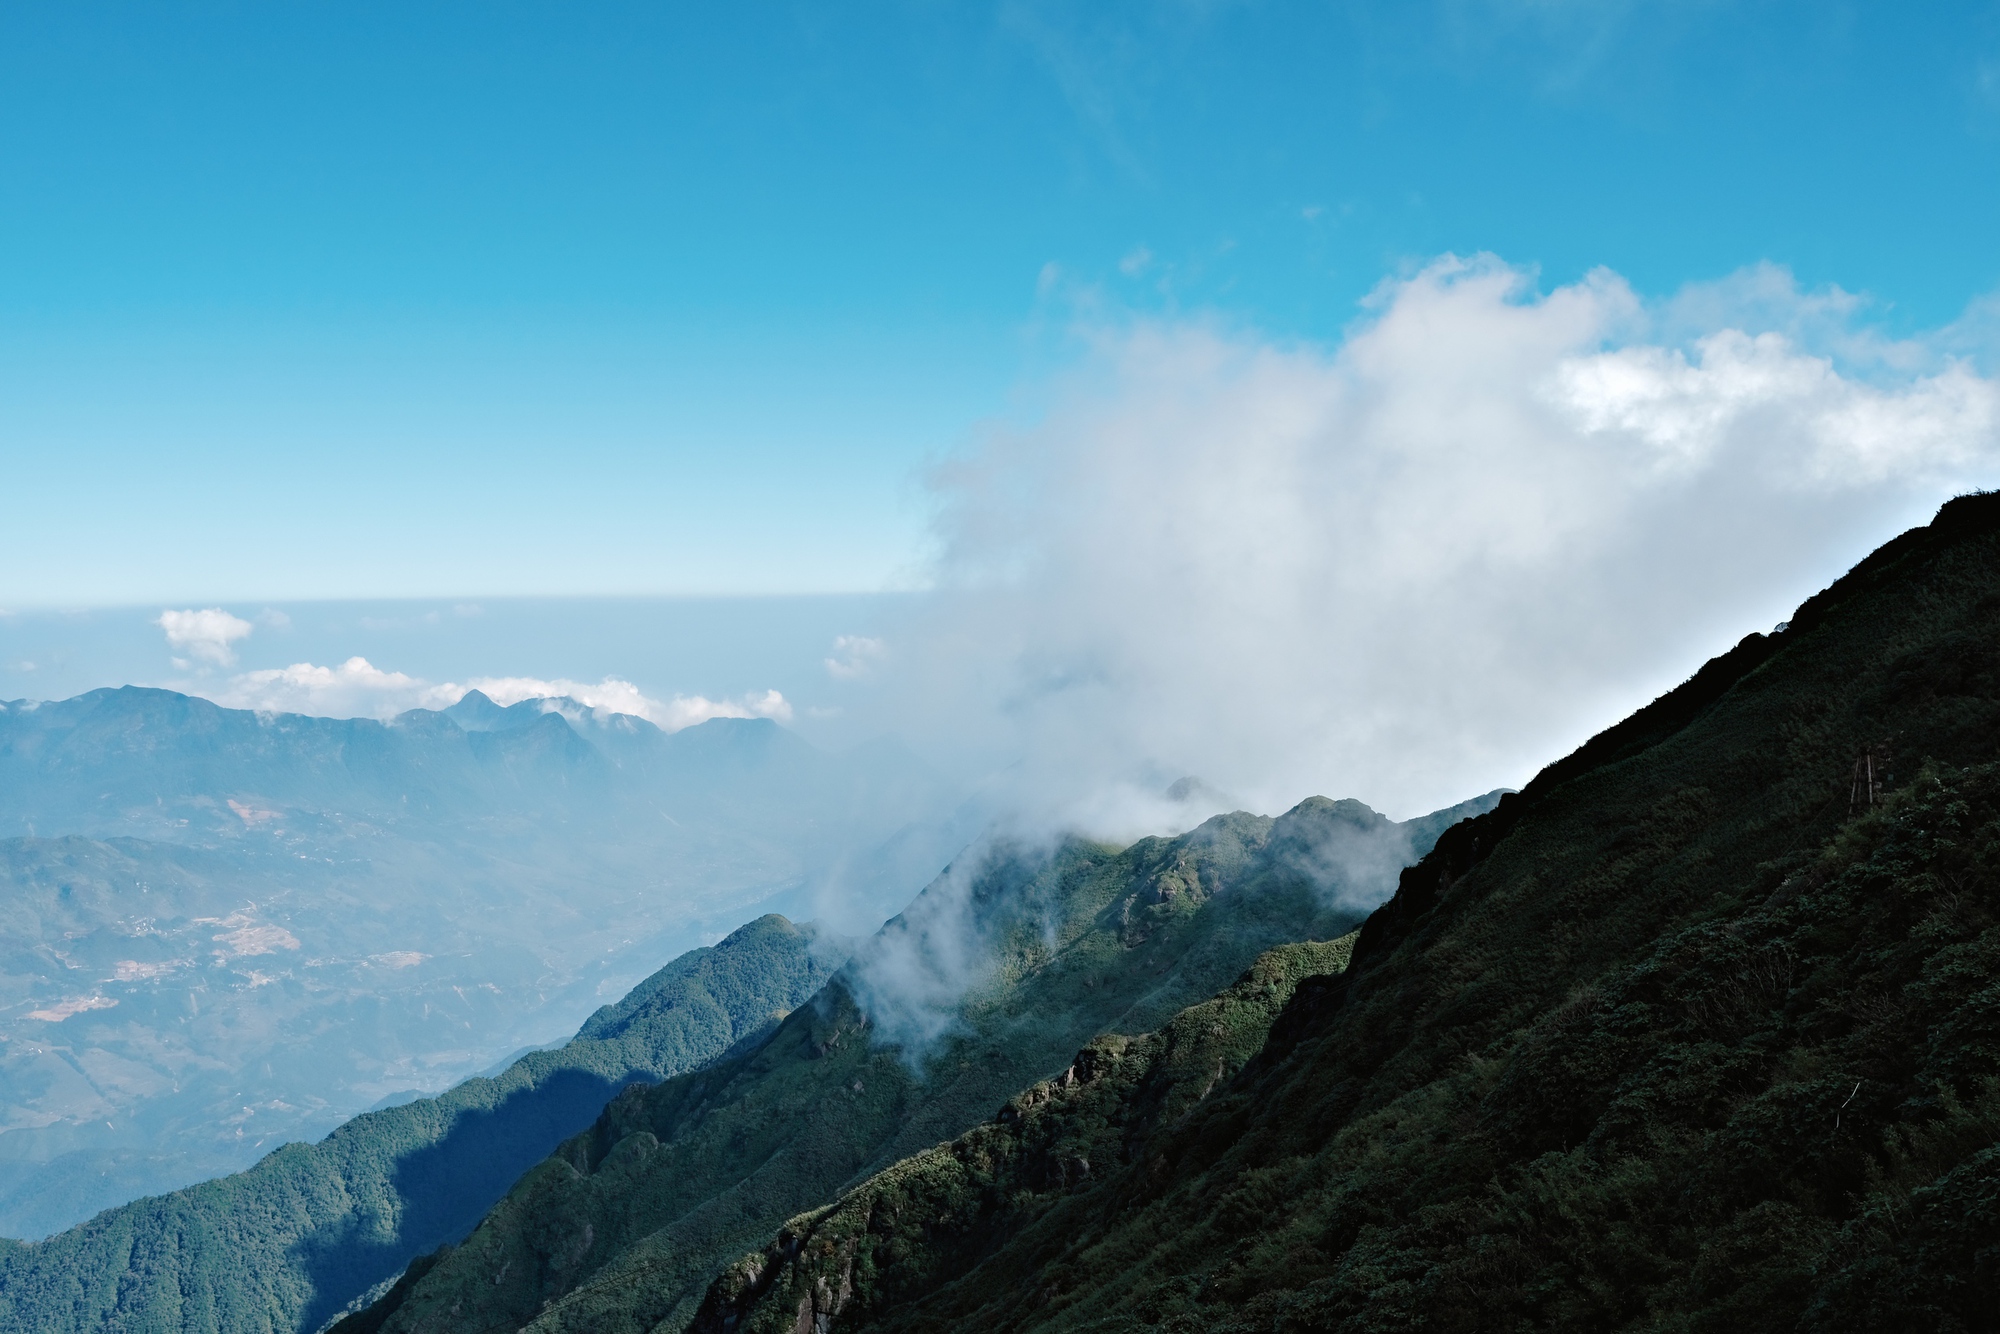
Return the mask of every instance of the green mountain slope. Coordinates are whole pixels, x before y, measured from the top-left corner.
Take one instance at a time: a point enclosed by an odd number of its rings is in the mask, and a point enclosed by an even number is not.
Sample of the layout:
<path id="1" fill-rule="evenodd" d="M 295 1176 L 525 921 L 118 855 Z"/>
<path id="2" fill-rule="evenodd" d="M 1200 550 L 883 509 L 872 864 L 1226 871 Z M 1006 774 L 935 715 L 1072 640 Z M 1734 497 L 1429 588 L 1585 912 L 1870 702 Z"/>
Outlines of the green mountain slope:
<path id="1" fill-rule="evenodd" d="M 783 1334 L 839 1315 L 849 1324 L 900 1304 L 977 1262 L 997 1238 L 1015 1233 L 1070 1186 L 1093 1180 L 1164 1126 L 1175 1122 L 1257 1053 L 1280 1009 L 1305 977 L 1338 973 L 1346 964 L 1353 934 L 1332 942 L 1285 945 L 1268 951 L 1229 990 L 1179 1013 L 1157 1033 L 1136 1037 L 1104 1035 L 1085 1047 L 1062 1074 L 1011 1099 L 995 1118 L 953 1142 L 901 1161 L 827 1207 L 791 1221 L 766 1250 L 737 1263 L 716 1280 L 693 1323 L 694 1334 Z"/>
<path id="2" fill-rule="evenodd" d="M 1073 840 L 1044 855 L 1002 846 L 952 869 L 865 947 L 827 988 L 758 1047 L 704 1071 L 619 1097 L 595 1127 L 528 1174 L 465 1242 L 346 1328 L 350 1331 L 637 1331 L 684 1328 L 714 1274 L 797 1212 L 832 1199 L 845 1184 L 977 1123 L 1014 1092 L 1065 1067 L 1081 1044 L 1106 1031 L 1147 1032 L 1226 985 L 1267 948 L 1293 940 L 1341 935 L 1359 919 L 1328 865 L 1365 863 L 1363 853 L 1393 848 L 1399 866 L 1415 838 L 1431 839 L 1450 817 L 1397 827 L 1357 803 L 1313 799 L 1280 818 L 1224 815 L 1177 839 L 1149 838 L 1125 850 Z M 952 977 L 925 969 L 961 948 Z M 1488 808 L 1498 794 L 1466 806 L 1465 813 Z"/>
<path id="3" fill-rule="evenodd" d="M 1033 1174 L 972 1245 L 960 1223 L 981 1200 L 953 1182 L 938 1153 L 897 1168 L 732 1270 L 707 1298 L 713 1329 L 1319 1331 L 1324 1330 L 1967 1331 L 2000 1328 L 2000 763 L 2000 496 L 1961 498 L 1805 605 L 1781 634 L 1751 637 L 1682 687 L 1549 769 L 1491 813 L 1451 829 L 1360 932 L 1347 971 L 1301 983 L 1255 1059 L 1179 1119 L 1140 1116 L 1141 1081 L 1089 1115 L 1142 1129 L 1080 1171 Z M 986 1145 L 1007 1139 L 1004 1119 L 942 1152 L 974 1177 Z"/>
<path id="4" fill-rule="evenodd" d="M 621 1087 L 699 1068 L 737 1044 L 765 1035 L 783 1016 L 814 994 L 846 957 L 847 944 L 772 914 L 749 924 L 715 946 L 686 953 L 588 1021 L 569 1045 L 524 1056 L 497 1078 L 467 1080 L 446 1093 L 354 1118 L 318 1144 L 288 1144 L 243 1173 L 104 1212 L 72 1230 L 35 1244 L 0 1242 L 0 1327 L 12 1331 L 311 1331 L 402 1269 L 412 1256 L 464 1234 L 522 1172 L 591 1121 Z"/>

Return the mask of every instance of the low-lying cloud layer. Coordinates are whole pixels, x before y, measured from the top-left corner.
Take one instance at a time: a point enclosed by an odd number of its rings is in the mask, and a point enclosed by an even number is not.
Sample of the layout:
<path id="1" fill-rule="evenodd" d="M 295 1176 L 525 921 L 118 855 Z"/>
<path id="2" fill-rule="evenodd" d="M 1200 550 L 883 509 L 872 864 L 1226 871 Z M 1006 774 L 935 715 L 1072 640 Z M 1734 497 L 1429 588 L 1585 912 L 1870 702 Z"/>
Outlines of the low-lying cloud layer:
<path id="1" fill-rule="evenodd" d="M 643 718 L 671 732 L 716 718 L 768 718 L 787 722 L 792 716 L 792 705 L 776 690 L 753 692 L 732 700 L 680 694 L 663 701 L 646 695 L 630 681 L 611 676 L 595 683 L 517 676 L 472 678 L 463 683 L 433 683 L 400 672 L 381 669 L 357 655 L 335 666 L 302 663 L 177 684 L 227 707 L 322 716 L 387 718 L 412 708 L 443 709 L 477 689 L 502 707 L 533 699 L 567 699 L 600 716 L 625 714 Z M 156 622 L 166 629 L 171 647 L 200 646 L 189 650 L 210 663 L 232 666 L 236 658 L 227 645 L 252 633 L 251 625 L 219 609 L 164 611 Z"/>
<path id="2" fill-rule="evenodd" d="M 1762 269 L 1649 306 L 1608 271 L 1541 295 L 1527 273 L 1489 258 L 1445 259 L 1380 289 L 1365 317 L 1337 347 L 1282 343 L 1210 322 L 1140 323 L 1097 334 L 1088 367 L 1059 389 L 1038 423 L 999 431 L 934 477 L 942 506 L 936 588 L 921 611 L 870 651 L 871 672 L 837 671 L 864 704 L 970 774 L 1004 772 L 1004 800 L 1108 832 L 1173 821 L 1150 800 L 1165 779 L 1193 772 L 1268 812 L 1310 793 L 1357 797 L 1402 816 L 1526 779 L 1540 766 L 1752 630 L 1761 630 L 1866 551 L 1952 494 L 2000 479 L 2000 387 L 1940 350 L 1953 336 L 1898 341 L 1871 334 L 1844 293 L 1801 294 L 1782 271 Z"/>

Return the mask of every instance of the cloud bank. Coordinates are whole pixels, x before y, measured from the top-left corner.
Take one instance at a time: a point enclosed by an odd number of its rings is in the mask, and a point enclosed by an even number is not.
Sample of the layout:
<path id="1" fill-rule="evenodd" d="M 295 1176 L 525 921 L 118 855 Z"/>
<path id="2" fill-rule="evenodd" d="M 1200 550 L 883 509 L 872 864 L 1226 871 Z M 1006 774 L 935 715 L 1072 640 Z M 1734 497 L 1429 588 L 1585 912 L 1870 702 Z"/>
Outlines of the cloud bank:
<path id="1" fill-rule="evenodd" d="M 227 707 L 252 709 L 264 712 L 289 712 L 338 717 L 370 716 L 383 717 L 413 707 L 440 708 L 456 701 L 464 690 L 433 686 L 403 673 L 379 669 L 358 655 L 334 667 L 300 662 L 281 669 L 256 670 L 239 674 L 219 684 L 191 686 L 191 690 Z"/>
<path id="2" fill-rule="evenodd" d="M 307 663 L 240 673 L 219 682 L 182 683 L 183 687 L 225 706 L 268 712 L 292 712 L 318 716 L 387 718 L 411 708 L 443 709 L 477 689 L 503 707 L 529 700 L 569 701 L 582 714 L 639 716 L 671 733 L 718 717 L 791 720 L 792 705 L 775 689 L 727 700 L 677 694 L 664 701 L 647 696 L 631 682 L 611 676 L 595 683 L 528 677 L 477 677 L 462 683 L 432 683 L 397 671 L 384 671 L 358 655 L 334 667 Z"/>
<path id="3" fill-rule="evenodd" d="M 791 720 L 793 709 L 781 693 L 775 690 L 747 694 L 736 699 L 712 700 L 703 696 L 675 695 L 664 702 L 647 696 L 630 682 L 609 676 L 594 685 L 566 679 L 543 680 L 535 677 L 474 678 L 463 687 L 447 686 L 442 689 L 456 692 L 452 701 L 475 688 L 504 707 L 528 699 L 567 698 L 600 715 L 620 713 L 641 717 L 671 732 L 717 718 L 768 718 L 782 722 Z"/>
<path id="4" fill-rule="evenodd" d="M 935 591 L 855 672 L 851 653 L 829 662 L 860 715 L 891 723 L 967 775 L 999 773 L 997 799 L 1108 833 L 1175 822 L 1152 795 L 1176 775 L 1195 774 L 1271 812 L 1311 793 L 1358 797 L 1401 818 L 1527 778 L 1541 765 L 1676 681 L 1749 630 L 1765 629 L 1842 568 L 1955 492 L 2000 481 L 2000 388 L 1933 339 L 1887 340 L 1857 322 L 1861 304 L 1842 293 L 1800 293 L 1781 270 L 1761 269 L 1650 306 L 1609 271 L 1541 294 L 1528 273 L 1491 258 L 1447 258 L 1384 286 L 1338 346 L 1292 345 L 1206 321 L 1142 322 L 1093 333 L 1090 358 L 1032 424 L 998 430 L 938 471 Z"/>

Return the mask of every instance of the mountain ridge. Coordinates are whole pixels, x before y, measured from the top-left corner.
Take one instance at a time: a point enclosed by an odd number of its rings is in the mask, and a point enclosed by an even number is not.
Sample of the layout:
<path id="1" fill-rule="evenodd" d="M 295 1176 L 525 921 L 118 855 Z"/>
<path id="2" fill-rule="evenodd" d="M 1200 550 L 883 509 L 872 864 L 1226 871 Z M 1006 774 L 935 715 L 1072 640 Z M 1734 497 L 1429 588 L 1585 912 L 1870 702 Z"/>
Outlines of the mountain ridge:
<path id="1" fill-rule="evenodd" d="M 423 1331 L 471 1328 L 591 1331 L 681 1329 L 693 1315 L 709 1278 L 758 1234 L 876 1168 L 981 1121 L 997 1102 L 1067 1063 L 1079 1044 L 1115 1025 L 1148 1030 L 1226 985 L 1267 948 L 1304 936 L 1336 937 L 1360 919 L 1327 877 L 1368 858 L 1330 858 L 1320 867 L 1300 854 L 1359 848 L 1372 838 L 1407 851 L 1412 833 L 1357 804 L 1311 799 L 1279 819 L 1238 813 L 1216 817 L 1179 838 L 1144 838 L 1124 850 L 1075 838 L 1045 850 L 1001 843 L 965 856 L 868 942 L 816 998 L 742 1058 L 614 1100 L 597 1125 L 529 1172 L 462 1245 L 425 1260 L 421 1272 L 346 1329 Z M 941 937 L 977 942 L 984 964 L 956 977 L 957 991 L 906 967 Z"/>
<path id="2" fill-rule="evenodd" d="M 703 1299 L 717 1328 L 863 1331 L 1384 1331 L 1406 1329 L 1961 1331 L 1993 1329 L 2000 1293 L 2000 765 L 1991 760 L 2000 726 L 2000 496 L 1958 499 L 1808 602 L 1779 635 L 1750 637 L 1678 688 L 1559 761 L 1492 811 L 1451 827 L 1361 929 L 1346 970 L 1301 980 L 1252 1059 L 1208 1097 L 1087 1178 L 1034 1182 L 1010 1225 L 964 1255 L 945 1245 L 962 1200 L 917 1162 L 790 1226 L 777 1247 L 741 1259 Z M 867 1211 L 867 1190 L 896 1191 L 901 1216 Z"/>

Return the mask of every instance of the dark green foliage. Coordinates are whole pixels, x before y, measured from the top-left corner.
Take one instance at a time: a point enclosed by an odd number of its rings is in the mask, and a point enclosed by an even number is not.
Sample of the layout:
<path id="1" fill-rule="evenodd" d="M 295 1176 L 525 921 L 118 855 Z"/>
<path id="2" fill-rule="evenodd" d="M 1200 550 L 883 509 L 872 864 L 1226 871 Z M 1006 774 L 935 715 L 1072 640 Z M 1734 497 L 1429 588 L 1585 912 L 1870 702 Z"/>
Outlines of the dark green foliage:
<path id="1" fill-rule="evenodd" d="M 286 1145 L 246 1172 L 112 1210 L 45 1242 L 0 1246 L 0 1327 L 10 1331 L 313 1331 L 355 1299 L 396 1275 L 415 1255 L 462 1236 L 524 1170 L 594 1117 L 621 1087 L 701 1067 L 733 1045 L 762 1035 L 817 989 L 845 957 L 846 942 L 826 939 L 774 915 L 753 922 L 714 947 L 692 951 L 666 966 L 617 1005 L 600 1010 L 565 1048 L 526 1055 L 498 1078 L 468 1080 L 442 1095 L 357 1117 L 316 1145 Z"/>
<path id="2" fill-rule="evenodd" d="M 950 1201 L 894 1223 L 906 1246 L 877 1248 L 833 1329 L 1341 1330 L 1956 1331 L 2000 1328 L 2000 765 L 2000 497 L 1951 504 L 1931 528 L 1902 537 L 1804 607 L 1783 635 L 1755 638 L 1481 817 L 1453 827 L 1363 928 L 1346 972 L 1303 982 L 1244 1071 L 1176 1121 L 1165 1122 L 1105 1180 L 1053 1200 L 966 1268 Z M 1872 759 L 1889 783 L 1886 801 L 1852 809 L 1855 761 Z M 769 1312 L 779 1324 L 801 1294 L 785 1288 Z"/>
<path id="3" fill-rule="evenodd" d="M 1158 1032 L 1138 1038 L 1103 1036 L 1082 1050 L 1064 1073 L 1009 1100 L 994 1119 L 952 1142 L 896 1164 L 825 1208 L 792 1220 L 769 1248 L 732 1266 L 712 1286 L 692 1325 L 694 1334 L 782 1334 L 822 1317 L 864 1322 L 964 1273 L 1065 1195 L 1088 1193 L 1117 1166 L 1143 1156 L 1148 1138 L 1183 1115 L 1257 1052 L 1272 1020 L 1303 976 L 1339 972 L 1354 941 L 1352 935 L 1331 943 L 1286 945 L 1265 953 L 1228 991 L 1181 1012 Z"/>
<path id="4" fill-rule="evenodd" d="M 479 1329 L 608 1334 L 685 1328 L 714 1274 L 789 1219 L 884 1166 L 975 1126 L 1016 1091 L 1067 1066 L 1082 1045 L 1101 1032 L 1148 1032 L 1225 985 L 1266 949 L 1287 941 L 1340 934 L 1355 922 L 1300 853 L 1352 839 L 1411 835 L 1357 804 L 1312 799 L 1280 819 L 1224 815 L 1177 839 L 1148 838 L 1125 850 L 1073 841 L 1048 854 L 999 848 L 967 878 L 950 872 L 858 954 L 856 962 L 758 1048 L 704 1071 L 619 1097 L 595 1127 L 528 1174 L 469 1238 L 410 1289 L 381 1328 L 393 1332 Z M 953 1005 L 938 1037 L 922 1049 L 897 1045 L 855 996 L 889 1004 L 884 972 L 903 940 L 939 926 L 982 943 L 982 980 Z"/>

